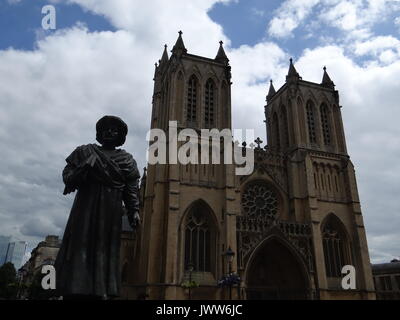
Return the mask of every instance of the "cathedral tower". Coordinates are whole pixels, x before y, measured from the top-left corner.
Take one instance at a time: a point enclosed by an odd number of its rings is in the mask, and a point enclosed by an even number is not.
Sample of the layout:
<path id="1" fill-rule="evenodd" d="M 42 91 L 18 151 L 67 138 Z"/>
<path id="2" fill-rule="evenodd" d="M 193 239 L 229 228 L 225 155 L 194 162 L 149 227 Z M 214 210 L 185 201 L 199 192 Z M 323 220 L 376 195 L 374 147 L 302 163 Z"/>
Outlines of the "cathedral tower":
<path id="1" fill-rule="evenodd" d="M 247 290 L 252 297 L 285 297 L 285 287 L 290 293 L 299 292 L 301 297 L 328 299 L 343 298 L 367 299 L 375 296 L 365 231 L 357 188 L 354 168 L 347 151 L 338 93 L 324 66 L 322 83 L 313 83 L 301 79 L 291 60 L 285 84 L 276 92 L 271 80 L 265 111 L 267 130 L 268 146 L 256 153 L 256 169 L 252 176 L 253 180 L 276 196 L 273 209 L 265 211 L 270 214 L 275 213 L 275 224 L 279 226 L 274 240 L 283 243 L 287 240 L 287 255 L 291 251 L 293 260 L 299 252 L 298 268 L 293 268 L 291 274 L 300 274 L 297 278 L 292 278 L 292 285 L 284 285 L 277 282 L 258 279 L 258 286 L 264 281 L 266 287 L 270 286 L 271 290 L 252 291 L 247 285 Z M 356 288 L 352 290 L 343 290 L 341 283 L 343 276 L 340 271 L 344 265 L 353 265 L 356 271 Z M 266 242 L 259 247 L 261 241 L 255 240 L 254 248 L 263 252 L 279 252 Z M 249 185 L 242 195 L 242 207 L 246 208 L 250 203 L 247 192 Z M 243 248 L 243 241 L 250 241 L 238 230 L 239 248 Z M 273 227 L 267 226 L 263 230 L 261 238 L 273 233 Z M 242 262 L 245 282 L 252 284 L 250 279 L 246 279 L 246 272 L 251 266 L 246 266 L 246 261 Z M 264 270 L 272 268 L 271 261 L 264 261 Z M 308 293 L 301 295 L 301 288 L 308 288 Z M 282 272 L 289 269 L 282 266 Z M 279 254 L 284 255 L 281 249 Z M 282 282 L 286 276 L 282 276 Z"/>
<path id="2" fill-rule="evenodd" d="M 181 285 L 190 278 L 198 283 L 199 287 L 193 290 L 193 298 L 214 299 L 223 298 L 221 291 L 216 285 L 218 280 L 226 270 L 221 257 L 228 247 L 236 250 L 235 226 L 234 216 L 238 207 L 238 198 L 235 193 L 235 180 L 233 164 L 173 164 L 167 159 L 167 164 L 148 165 L 145 190 L 143 200 L 143 222 L 139 239 L 136 259 L 139 263 L 136 268 L 137 277 L 135 287 L 137 292 L 144 292 L 152 299 L 188 299 L 188 290 Z M 175 121 L 178 134 L 182 129 L 191 128 L 194 134 L 200 135 L 201 129 L 215 129 L 222 130 L 231 128 L 231 76 L 229 62 L 221 42 L 215 58 L 211 59 L 190 54 L 185 47 L 181 31 L 169 58 L 166 45 L 161 59 L 155 68 L 153 102 L 151 128 L 161 129 L 168 134 L 172 131 L 168 121 Z"/>

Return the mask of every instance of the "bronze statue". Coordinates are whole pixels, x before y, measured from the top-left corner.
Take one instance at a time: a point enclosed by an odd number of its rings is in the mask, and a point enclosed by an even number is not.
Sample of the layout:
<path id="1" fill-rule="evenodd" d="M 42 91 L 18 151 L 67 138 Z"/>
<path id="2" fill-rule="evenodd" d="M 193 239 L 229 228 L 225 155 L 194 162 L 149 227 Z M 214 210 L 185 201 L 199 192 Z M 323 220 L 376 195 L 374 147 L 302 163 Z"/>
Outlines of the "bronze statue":
<path id="1" fill-rule="evenodd" d="M 64 194 L 77 191 L 64 234 L 62 244 L 55 263 L 56 275 L 56 288 L 58 295 L 62 295 L 64 299 L 73 298 L 88 298 L 107 299 L 119 296 L 120 288 L 120 242 L 122 218 L 124 211 L 127 213 L 130 224 L 134 229 L 140 223 L 139 212 L 138 181 L 140 175 L 135 161 L 132 156 L 124 150 L 115 148 L 123 145 L 128 131 L 127 125 L 120 118 L 113 116 L 105 116 L 96 123 L 96 140 L 102 145 L 91 144 L 80 146 L 66 159 L 67 164 L 63 172 L 63 180 L 65 184 Z"/>

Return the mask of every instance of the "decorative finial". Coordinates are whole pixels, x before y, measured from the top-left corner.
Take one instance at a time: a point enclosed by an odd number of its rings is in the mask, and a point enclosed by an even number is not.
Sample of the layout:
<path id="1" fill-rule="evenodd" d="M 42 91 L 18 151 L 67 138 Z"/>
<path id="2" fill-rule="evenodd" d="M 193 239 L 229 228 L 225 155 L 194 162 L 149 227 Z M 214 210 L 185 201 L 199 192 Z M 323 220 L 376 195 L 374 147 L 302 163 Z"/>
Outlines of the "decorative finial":
<path id="1" fill-rule="evenodd" d="M 264 143 L 263 142 L 258 136 L 257 138 L 254 142 L 257 144 L 257 149 L 261 149 L 260 146 L 260 144 Z"/>
<path id="2" fill-rule="evenodd" d="M 291 58 L 289 59 L 290 61 L 289 70 L 286 79 L 287 82 L 290 79 L 295 81 L 297 80 L 301 80 L 301 78 L 295 68 L 293 63 L 293 59 Z"/>
<path id="3" fill-rule="evenodd" d="M 164 45 L 165 49 L 167 49 L 167 44 Z"/>
<path id="4" fill-rule="evenodd" d="M 178 55 L 179 56 L 187 53 L 187 49 L 185 47 L 182 37 L 183 32 L 181 30 L 178 32 L 179 34 L 178 38 L 172 50 L 172 52 Z"/>
<path id="5" fill-rule="evenodd" d="M 270 79 L 270 85 L 268 93 L 266 97 L 266 101 L 268 102 L 275 94 L 276 93 L 275 89 L 273 85 L 273 81 L 274 80 Z"/>
<path id="6" fill-rule="evenodd" d="M 327 69 L 325 65 L 323 68 L 324 72 L 321 84 L 322 85 L 326 87 L 331 88 L 333 89 L 335 85 L 334 84 L 327 72 L 326 69 Z"/>
<path id="7" fill-rule="evenodd" d="M 216 58 L 215 56 L 215 60 L 216 60 L 223 63 L 227 65 L 229 61 L 229 59 L 227 57 L 223 47 L 223 40 L 219 41 L 220 46 Z"/>

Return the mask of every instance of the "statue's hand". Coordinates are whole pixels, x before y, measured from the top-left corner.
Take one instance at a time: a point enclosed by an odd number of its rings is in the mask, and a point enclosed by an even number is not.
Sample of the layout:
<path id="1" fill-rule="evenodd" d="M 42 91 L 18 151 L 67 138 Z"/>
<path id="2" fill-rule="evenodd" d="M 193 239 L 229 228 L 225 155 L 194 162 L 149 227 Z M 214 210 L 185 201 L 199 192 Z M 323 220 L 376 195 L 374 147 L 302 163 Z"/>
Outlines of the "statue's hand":
<path id="1" fill-rule="evenodd" d="M 140 225 L 141 221 L 140 217 L 138 212 L 135 212 L 133 216 L 130 217 L 132 218 L 128 220 L 130 220 L 130 224 L 133 229 L 135 229 Z"/>

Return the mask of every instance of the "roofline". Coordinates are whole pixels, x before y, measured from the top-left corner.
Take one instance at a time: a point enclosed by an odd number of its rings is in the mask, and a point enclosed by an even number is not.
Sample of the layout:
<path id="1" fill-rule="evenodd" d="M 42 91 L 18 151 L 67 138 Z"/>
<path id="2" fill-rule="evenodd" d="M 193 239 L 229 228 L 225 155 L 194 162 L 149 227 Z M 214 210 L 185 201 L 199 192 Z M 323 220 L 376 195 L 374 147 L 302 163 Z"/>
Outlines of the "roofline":
<path id="1" fill-rule="evenodd" d="M 312 82 L 300 79 L 298 81 L 299 84 L 307 86 L 316 87 L 319 89 L 325 90 L 325 91 L 329 92 L 333 92 L 338 91 L 333 88 L 328 88 L 319 83 Z M 270 99 L 271 100 L 267 102 L 267 105 L 271 104 L 281 91 L 283 91 L 288 85 L 288 83 L 286 81 L 276 92 Z"/>

